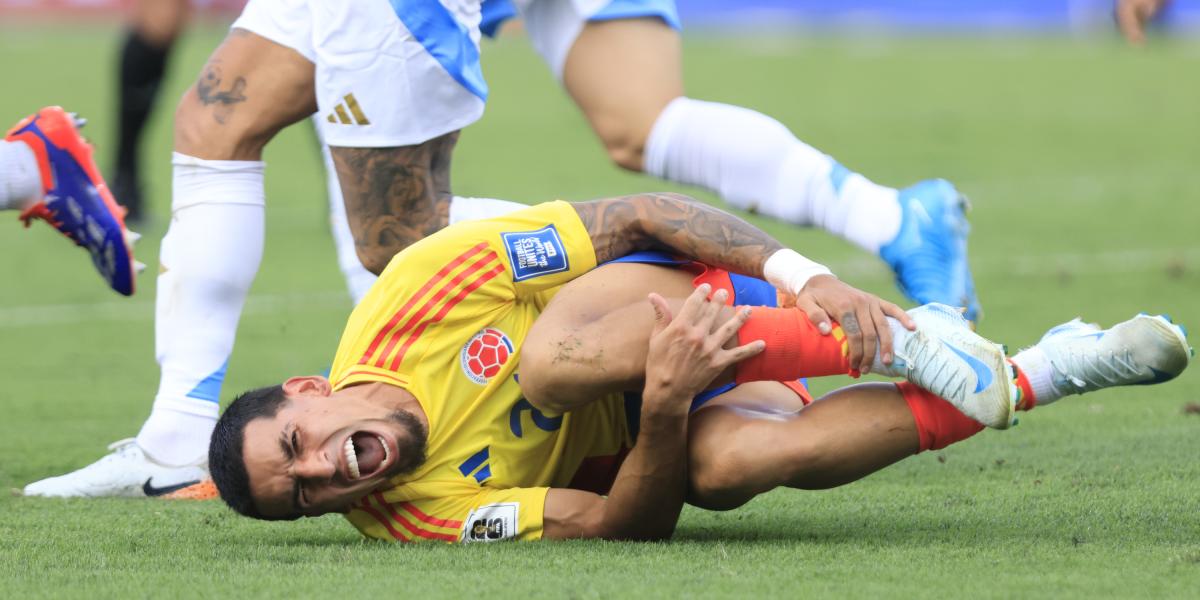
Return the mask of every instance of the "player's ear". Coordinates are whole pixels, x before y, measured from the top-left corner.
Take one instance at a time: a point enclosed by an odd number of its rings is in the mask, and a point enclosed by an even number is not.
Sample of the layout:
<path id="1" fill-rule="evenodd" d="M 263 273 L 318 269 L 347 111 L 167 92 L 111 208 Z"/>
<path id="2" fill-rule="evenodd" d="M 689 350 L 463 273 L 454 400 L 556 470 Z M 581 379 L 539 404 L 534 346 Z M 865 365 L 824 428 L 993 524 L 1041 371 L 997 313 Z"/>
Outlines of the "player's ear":
<path id="1" fill-rule="evenodd" d="M 329 381 L 325 377 L 319 376 L 301 376 L 289 378 L 282 384 L 282 388 L 285 394 L 289 396 L 311 395 L 322 396 L 329 396 L 332 392 L 332 387 Z"/>

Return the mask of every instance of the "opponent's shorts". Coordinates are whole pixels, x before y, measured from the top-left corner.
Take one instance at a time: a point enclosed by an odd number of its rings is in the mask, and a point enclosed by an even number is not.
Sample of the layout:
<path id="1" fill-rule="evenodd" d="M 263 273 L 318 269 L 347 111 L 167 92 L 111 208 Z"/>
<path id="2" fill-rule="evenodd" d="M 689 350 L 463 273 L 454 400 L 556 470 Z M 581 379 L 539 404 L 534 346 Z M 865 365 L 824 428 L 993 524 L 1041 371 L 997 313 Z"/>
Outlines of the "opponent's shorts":
<path id="1" fill-rule="evenodd" d="M 464 127 L 481 118 L 487 93 L 479 59 L 480 0 L 250 0 L 233 25 L 295 50 L 315 64 L 315 85 L 322 137 L 331 147 L 383 147 L 415 145 Z"/>
<path id="2" fill-rule="evenodd" d="M 482 9 L 481 32 L 492 37 L 503 22 L 516 16 L 521 17 L 531 43 L 560 81 L 567 55 L 586 22 L 649 17 L 659 18 L 672 29 L 681 29 L 675 0 L 485 0 Z"/>

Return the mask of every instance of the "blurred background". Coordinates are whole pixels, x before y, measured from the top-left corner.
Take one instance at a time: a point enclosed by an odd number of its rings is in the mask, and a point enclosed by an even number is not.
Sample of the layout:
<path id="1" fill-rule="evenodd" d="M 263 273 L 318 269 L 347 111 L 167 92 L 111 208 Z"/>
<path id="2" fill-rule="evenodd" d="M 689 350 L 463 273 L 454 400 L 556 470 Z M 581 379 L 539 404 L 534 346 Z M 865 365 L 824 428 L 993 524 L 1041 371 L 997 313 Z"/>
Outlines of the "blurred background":
<path id="1" fill-rule="evenodd" d="M 1109 0 L 740 0 L 677 0 L 684 26 L 772 28 L 877 28 L 903 30 L 1011 31 L 1026 30 L 1087 32 L 1110 29 L 1113 3 Z M 32 15 L 59 17 L 102 16 L 120 13 L 131 3 L 127 0 L 0 0 L 0 16 L 7 18 Z M 1160 28 L 1178 31 L 1200 29 L 1200 3 L 1193 0 L 1175 0 L 1158 19 Z M 192 4 L 205 14 L 233 18 L 244 4 L 239 0 L 197 0 Z"/>
<path id="2" fill-rule="evenodd" d="M 344 594 L 343 580 L 368 585 L 381 573 L 413 572 L 410 591 L 477 596 L 481 577 L 495 590 L 548 594 L 557 577 L 591 575 L 579 596 L 618 597 L 622 581 L 658 581 L 661 598 L 723 590 L 731 596 L 779 593 L 779 583 L 836 598 L 868 572 L 880 596 L 920 597 L 987 588 L 993 596 L 1193 596 L 1200 585 L 1199 477 L 1200 378 L 1196 366 L 1162 388 L 1123 388 L 1037 410 L 1016 429 L 906 461 L 851 487 L 801 496 L 779 491 L 733 514 L 686 512 L 678 544 L 623 550 L 620 558 L 582 544 L 505 550 L 532 559 L 511 568 L 511 555 L 423 550 L 435 566 L 412 566 L 377 546 L 357 545 L 357 535 L 336 518 L 277 528 L 237 521 L 215 503 L 197 507 L 107 500 L 63 505 L 0 495 L 0 556 L 0 581 L 12 597 L 39 596 L 56 584 L 106 597 L 129 597 L 128 572 L 154 596 L 179 587 L 189 595 L 280 594 L 299 580 L 306 596 Z M 971 262 L 985 313 L 980 332 L 1017 349 L 1075 314 L 1108 325 L 1144 310 L 1200 325 L 1200 0 L 1175 0 L 1155 21 L 1144 47 L 1128 45 L 1114 27 L 1112 0 L 680 0 L 687 96 L 750 107 L 779 119 L 801 139 L 883 185 L 902 187 L 930 177 L 947 177 L 972 200 Z M 193 17 L 171 50 L 165 79 L 142 139 L 143 218 L 137 256 L 150 265 L 134 298 L 118 298 L 101 283 L 84 254 L 43 223 L 24 231 L 11 213 L 0 219 L 0 491 L 95 461 L 105 443 L 134 433 L 145 418 L 158 383 L 153 324 L 158 245 L 169 221 L 173 109 L 241 8 L 236 0 L 197 0 Z M 242 319 L 223 395 L 327 367 L 351 305 L 334 256 L 321 162 L 311 127 L 304 122 L 284 132 L 266 148 L 267 236 L 265 255 Z M 484 69 L 491 91 L 484 119 L 464 130 L 452 168 L 456 194 L 536 202 L 557 198 L 574 200 L 670 188 L 667 183 L 616 169 L 578 111 L 515 26 L 483 44 Z M 112 0 L 0 0 L 0 125 L 6 126 L 45 105 L 59 104 L 86 116 L 101 170 L 114 181 L 118 60 L 134 4 Z M 829 235 L 743 214 L 787 244 L 831 266 L 845 281 L 902 302 L 883 262 Z M 619 577 L 597 577 L 591 565 L 620 561 Z M 813 384 L 818 393 L 848 382 L 832 377 Z M 713 195 L 676 188 L 723 207 Z M 935 568 L 937 576 L 914 574 L 914 565 Z M 182 532 L 176 545 L 161 531 Z"/>

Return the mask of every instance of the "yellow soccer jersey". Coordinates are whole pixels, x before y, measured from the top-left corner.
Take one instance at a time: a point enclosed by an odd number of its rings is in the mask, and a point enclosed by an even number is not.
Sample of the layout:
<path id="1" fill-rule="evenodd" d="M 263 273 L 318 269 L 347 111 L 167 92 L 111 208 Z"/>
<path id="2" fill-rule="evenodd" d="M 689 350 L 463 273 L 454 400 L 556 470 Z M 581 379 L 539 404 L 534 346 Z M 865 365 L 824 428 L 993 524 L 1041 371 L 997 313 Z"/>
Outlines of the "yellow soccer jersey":
<path id="1" fill-rule="evenodd" d="M 630 445 L 621 397 L 603 398 L 582 409 L 551 417 L 540 412 L 521 396 L 517 360 L 524 338 L 542 309 L 560 286 L 596 267 L 593 245 L 575 210 L 565 202 L 551 202 L 495 219 L 456 224 L 398 253 L 348 320 L 330 376 L 335 389 L 367 382 L 384 382 L 406 389 L 417 398 L 429 419 L 428 461 L 414 473 L 391 480 L 392 488 L 375 492 L 357 502 L 347 518 L 367 536 L 389 540 L 493 541 L 503 539 L 540 539 L 547 488 L 567 486 L 584 458 L 615 455 Z"/>

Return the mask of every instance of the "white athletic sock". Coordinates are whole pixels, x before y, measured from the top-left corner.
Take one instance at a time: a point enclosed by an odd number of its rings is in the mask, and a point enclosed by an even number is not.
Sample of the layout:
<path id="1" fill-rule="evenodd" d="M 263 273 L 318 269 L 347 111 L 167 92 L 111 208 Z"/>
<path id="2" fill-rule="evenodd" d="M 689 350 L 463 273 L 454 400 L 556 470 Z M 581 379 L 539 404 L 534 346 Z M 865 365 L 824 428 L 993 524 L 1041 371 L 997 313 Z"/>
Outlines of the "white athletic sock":
<path id="1" fill-rule="evenodd" d="M 40 173 L 35 154 L 25 142 L 0 140 L 0 210 L 23 210 L 42 198 L 42 185 Z"/>
<path id="2" fill-rule="evenodd" d="M 1053 366 L 1045 352 L 1036 346 L 1021 351 L 1010 359 L 1018 370 L 1023 374 L 1030 385 L 1037 405 L 1043 405 L 1052 403 L 1062 397 L 1053 386 Z"/>
<path id="3" fill-rule="evenodd" d="M 675 182 L 701 186 L 717 193 L 734 206 L 799 225 L 818 226 L 874 253 L 897 236 L 902 215 L 896 190 L 872 183 L 861 175 L 849 171 L 827 155 L 798 140 L 784 125 L 766 115 L 744 108 L 680 97 L 672 101 L 659 116 L 645 144 L 644 171 Z"/>
<path id="4" fill-rule="evenodd" d="M 156 353 L 161 369 L 160 385 L 151 415 L 137 436 L 138 445 L 157 462 L 170 465 L 194 464 L 206 458 L 210 435 L 218 415 L 218 400 L 239 317 L 261 259 L 264 239 L 264 212 L 263 163 L 259 161 L 211 161 L 174 153 L 172 221 L 162 244 L 156 303 Z"/>

